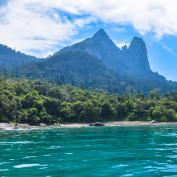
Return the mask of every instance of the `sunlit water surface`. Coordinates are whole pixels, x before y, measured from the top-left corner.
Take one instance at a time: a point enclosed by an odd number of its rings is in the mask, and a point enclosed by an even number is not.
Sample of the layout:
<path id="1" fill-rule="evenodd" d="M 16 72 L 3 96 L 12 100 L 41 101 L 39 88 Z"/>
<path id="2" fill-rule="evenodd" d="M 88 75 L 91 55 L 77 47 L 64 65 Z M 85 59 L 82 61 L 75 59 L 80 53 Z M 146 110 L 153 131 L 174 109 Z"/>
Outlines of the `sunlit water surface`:
<path id="1" fill-rule="evenodd" d="M 91 128 L 69 129 L 46 130 L 38 131 L 6 131 L 0 132 L 0 176 L 3 177 L 129 177 L 133 176 L 138 177 L 173 177 L 177 176 L 177 126 L 164 126 L 160 127 L 105 127 Z"/>

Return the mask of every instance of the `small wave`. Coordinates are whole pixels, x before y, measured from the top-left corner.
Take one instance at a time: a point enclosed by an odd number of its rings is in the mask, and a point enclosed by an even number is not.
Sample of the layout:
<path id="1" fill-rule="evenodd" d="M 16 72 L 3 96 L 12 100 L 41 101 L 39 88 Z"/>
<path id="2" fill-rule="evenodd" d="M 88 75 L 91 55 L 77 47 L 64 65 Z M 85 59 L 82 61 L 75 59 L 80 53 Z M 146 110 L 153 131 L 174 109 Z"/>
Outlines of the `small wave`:
<path id="1" fill-rule="evenodd" d="M 119 164 L 117 165 L 115 165 L 110 168 L 120 168 L 127 167 L 129 165 Z"/>
<path id="2" fill-rule="evenodd" d="M 64 153 L 67 155 L 73 155 L 73 153 Z"/>
<path id="3" fill-rule="evenodd" d="M 50 157 L 52 155 L 47 154 L 42 156 L 46 157 Z"/>
<path id="4" fill-rule="evenodd" d="M 27 156 L 22 159 L 25 159 L 36 158 L 38 156 Z"/>
<path id="5" fill-rule="evenodd" d="M 32 141 L 17 141 L 15 142 L 0 142 L 1 145 L 8 144 L 29 144 L 34 142 Z"/>
<path id="6" fill-rule="evenodd" d="M 63 147 L 60 146 L 51 146 L 45 149 L 51 150 L 54 149 L 59 149 Z"/>
<path id="7" fill-rule="evenodd" d="M 10 170 L 8 169 L 0 169 L 0 172 L 4 172 Z"/>
<path id="8" fill-rule="evenodd" d="M 123 177 L 130 177 L 134 175 L 132 174 L 127 174 L 123 175 Z"/>
<path id="9" fill-rule="evenodd" d="M 48 168 L 49 167 L 44 166 L 46 167 L 42 167 L 38 169 L 43 170 L 44 170 Z"/>
<path id="10" fill-rule="evenodd" d="M 160 135 L 162 136 L 165 137 L 163 136 L 168 137 L 177 137 L 177 133 L 168 133 Z"/>
<path id="11" fill-rule="evenodd" d="M 22 164 L 14 166 L 14 168 L 25 168 L 38 167 L 43 167 L 48 165 L 35 164 Z"/>

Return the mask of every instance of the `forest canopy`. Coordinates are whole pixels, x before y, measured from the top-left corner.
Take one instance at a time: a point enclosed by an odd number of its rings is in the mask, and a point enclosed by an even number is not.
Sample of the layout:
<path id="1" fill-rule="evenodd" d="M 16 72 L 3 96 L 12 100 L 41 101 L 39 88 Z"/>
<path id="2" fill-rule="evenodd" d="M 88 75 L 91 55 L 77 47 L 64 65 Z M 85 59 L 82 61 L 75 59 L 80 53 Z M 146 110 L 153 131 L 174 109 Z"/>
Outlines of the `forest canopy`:
<path id="1" fill-rule="evenodd" d="M 153 120 L 160 121 L 177 121 L 177 93 L 172 93 L 161 97 L 158 90 L 153 91 L 146 97 L 142 94 L 135 95 L 133 96 L 113 95 L 102 92 L 98 92 L 90 90 L 86 90 L 66 85 L 53 85 L 45 82 L 20 79 L 14 79 L 0 78 L 0 122 L 28 123 L 32 125 L 36 125 L 41 123 L 52 124 L 56 123 L 85 122 L 108 121 L 121 121 L 125 120 L 134 121 L 136 120 L 141 121 L 149 121 Z"/>

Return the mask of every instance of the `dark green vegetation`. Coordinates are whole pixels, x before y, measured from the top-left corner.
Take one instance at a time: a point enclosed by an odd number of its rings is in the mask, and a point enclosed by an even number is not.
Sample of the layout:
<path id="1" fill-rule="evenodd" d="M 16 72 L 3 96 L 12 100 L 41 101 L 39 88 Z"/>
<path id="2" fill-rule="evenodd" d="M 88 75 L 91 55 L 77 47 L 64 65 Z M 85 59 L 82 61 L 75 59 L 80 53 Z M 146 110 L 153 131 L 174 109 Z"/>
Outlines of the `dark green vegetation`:
<path id="1" fill-rule="evenodd" d="M 69 84 L 80 87 L 113 93 L 130 94 L 144 93 L 147 95 L 152 90 L 159 89 L 161 93 L 165 93 L 177 90 L 177 82 L 168 81 L 162 76 L 157 73 L 154 73 L 150 68 L 146 46 L 144 41 L 140 38 L 134 37 L 129 47 L 125 46 L 120 49 L 117 47 L 105 32 L 104 30 L 99 30 L 92 38 L 88 38 L 81 42 L 65 48 L 56 53 L 52 56 L 42 60 L 39 60 L 33 57 L 22 54 L 4 46 L 0 46 L 0 70 L 2 74 L 11 74 L 17 77 L 24 77 L 43 80 L 58 84 Z"/>
<path id="2" fill-rule="evenodd" d="M 135 120 L 144 121 L 156 120 L 159 121 L 177 121 L 177 93 L 170 94 L 163 97 L 160 96 L 157 90 L 150 93 L 149 97 L 144 97 L 143 95 L 129 96 L 121 96 L 111 95 L 104 93 L 81 89 L 69 86 L 61 86 L 53 85 L 39 81 L 7 79 L 0 78 L 0 122 L 16 122 L 34 124 L 42 123 L 51 124 L 58 122 L 84 122 L 107 121 Z"/>
<path id="3" fill-rule="evenodd" d="M 0 45 L 0 71 L 4 73 L 9 72 L 15 68 L 18 67 L 22 66 L 28 63 L 35 62 L 39 61 L 38 60 L 37 58 L 30 56 L 24 54 L 20 52 L 18 52 L 4 45 Z"/>

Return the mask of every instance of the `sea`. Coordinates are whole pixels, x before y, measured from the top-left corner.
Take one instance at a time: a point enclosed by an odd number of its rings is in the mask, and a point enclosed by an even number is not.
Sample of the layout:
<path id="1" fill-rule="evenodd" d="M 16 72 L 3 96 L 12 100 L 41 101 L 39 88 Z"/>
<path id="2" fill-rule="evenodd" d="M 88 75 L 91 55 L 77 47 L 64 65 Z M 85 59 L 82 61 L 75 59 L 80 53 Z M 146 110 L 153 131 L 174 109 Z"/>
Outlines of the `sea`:
<path id="1" fill-rule="evenodd" d="M 0 177 L 177 177 L 177 126 L 169 125 L 171 126 L 146 126 L 124 127 L 99 127 L 50 129 L 44 130 L 18 131 L 0 131 Z"/>

